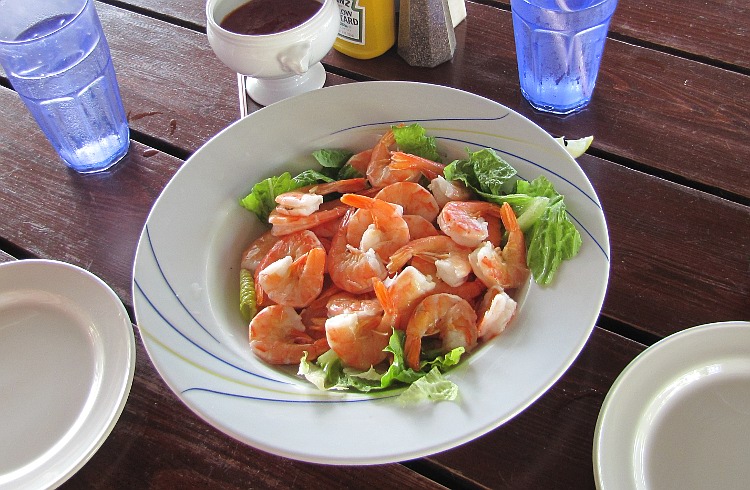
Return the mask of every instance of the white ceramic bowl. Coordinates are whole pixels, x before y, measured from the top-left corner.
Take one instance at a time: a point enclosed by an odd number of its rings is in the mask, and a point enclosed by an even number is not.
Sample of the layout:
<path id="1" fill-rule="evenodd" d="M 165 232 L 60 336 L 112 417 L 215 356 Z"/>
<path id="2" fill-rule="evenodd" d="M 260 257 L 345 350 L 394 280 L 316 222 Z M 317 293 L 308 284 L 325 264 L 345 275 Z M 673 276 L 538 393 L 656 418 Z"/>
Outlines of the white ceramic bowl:
<path id="1" fill-rule="evenodd" d="M 226 30 L 220 26 L 221 20 L 248 0 L 208 0 L 206 5 L 207 31 L 209 43 L 219 59 L 231 69 L 252 79 L 248 84 L 248 93 L 256 102 L 267 105 L 287 97 L 322 87 L 325 81 L 325 72 L 320 60 L 330 51 L 337 36 L 340 18 L 337 0 L 323 0 L 321 8 L 309 19 L 296 27 L 278 33 L 262 35 L 243 35 Z"/>
<path id="2" fill-rule="evenodd" d="M 133 296 L 141 336 L 153 362 L 170 387 L 200 417 L 231 436 L 269 452 L 301 460 L 333 464 L 376 464 L 410 459 L 448 449 L 482 435 L 515 416 L 542 395 L 570 366 L 588 339 L 601 308 L 609 273 L 609 242 L 603 212 L 590 182 L 571 156 L 541 128 L 506 107 L 476 95 L 446 87 L 406 82 L 367 82 L 332 86 L 294 97 L 252 113 L 217 135 L 187 160 L 158 198 L 142 234 L 135 261 Z M 250 352 L 247 326 L 239 314 L 239 258 L 246 245 L 266 228 L 238 202 L 259 180 L 288 171 L 294 174 L 316 164 L 311 152 L 323 148 L 345 148 L 355 151 L 371 147 L 392 124 L 418 122 L 434 137 L 446 161 L 465 156 L 465 148 L 493 147 L 527 180 L 544 174 L 564 196 L 568 211 L 584 239 L 579 255 L 562 266 L 551 285 L 543 288 L 531 282 L 521 298 L 518 315 L 502 335 L 484 344 L 448 375 L 459 387 L 459 400 L 413 407 L 403 406 L 391 394 L 377 395 L 320 391 L 295 375 L 296 369 L 279 369 L 265 364 Z"/>

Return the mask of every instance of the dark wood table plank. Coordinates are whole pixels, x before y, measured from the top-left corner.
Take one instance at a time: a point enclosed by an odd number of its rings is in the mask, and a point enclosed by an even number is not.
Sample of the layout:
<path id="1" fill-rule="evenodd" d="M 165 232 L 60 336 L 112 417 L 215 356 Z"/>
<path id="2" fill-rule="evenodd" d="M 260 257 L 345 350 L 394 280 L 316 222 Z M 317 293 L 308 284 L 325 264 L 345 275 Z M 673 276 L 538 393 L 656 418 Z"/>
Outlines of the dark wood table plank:
<path id="1" fill-rule="evenodd" d="M 581 489 L 594 488 L 592 450 L 594 430 L 604 398 L 618 375 L 645 347 L 612 333 L 596 328 L 578 358 L 564 376 L 542 397 L 515 418 L 489 433 L 471 442 L 428 458 L 431 463 L 439 465 L 444 472 L 450 474 L 457 472 L 473 483 L 495 489 Z"/>
<path id="2" fill-rule="evenodd" d="M 741 69 L 746 73 L 750 73 L 750 8 L 746 2 L 731 0 L 688 0 L 680 2 L 678 7 L 671 0 L 620 0 L 614 21 L 614 33 L 673 49 L 679 52 L 694 56 L 698 59 Z"/>
<path id="3" fill-rule="evenodd" d="M 611 241 L 610 280 L 603 310 L 605 315 L 658 336 L 664 336 L 689 327 L 715 321 L 750 320 L 750 244 L 747 239 L 750 232 L 750 207 L 738 204 L 634 171 L 585 154 L 577 160 L 592 182 L 602 203 Z"/>
<path id="4" fill-rule="evenodd" d="M 97 3 L 97 10 L 105 27 L 120 85 L 124 104 L 133 130 L 137 133 L 145 133 L 151 138 L 166 143 L 186 154 L 193 151 L 214 135 L 239 118 L 236 75 L 218 60 L 208 44 L 206 36 L 187 29 L 108 5 Z"/>
<path id="5" fill-rule="evenodd" d="M 747 51 L 750 44 L 750 10 L 746 2 L 734 0 L 684 0 L 679 2 L 679 8 L 673 0 L 618 0 L 618 5 L 610 26 L 610 35 L 619 39 L 630 40 L 639 44 L 677 53 L 689 58 L 700 60 L 746 73 L 750 72 L 750 56 Z M 488 0 L 484 2 L 510 9 L 510 0 Z"/>
<path id="6" fill-rule="evenodd" d="M 0 236 L 33 256 L 69 262 L 89 270 L 105 280 L 127 305 L 131 305 L 131 279 L 137 241 L 152 203 L 183 161 L 131 141 L 131 147 L 125 158 L 108 174 L 83 176 L 67 169 L 45 138 L 16 94 L 6 89 L 0 89 L 0 119 L 4 128 L 0 148 L 0 216 Z"/>

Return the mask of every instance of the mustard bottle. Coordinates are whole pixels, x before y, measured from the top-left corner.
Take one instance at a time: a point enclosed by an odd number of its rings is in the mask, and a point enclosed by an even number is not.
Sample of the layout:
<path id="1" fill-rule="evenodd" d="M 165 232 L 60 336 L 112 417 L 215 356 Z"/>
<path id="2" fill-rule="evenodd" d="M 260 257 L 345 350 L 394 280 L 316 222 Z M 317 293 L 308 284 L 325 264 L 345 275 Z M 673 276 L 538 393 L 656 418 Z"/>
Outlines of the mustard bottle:
<path id="1" fill-rule="evenodd" d="M 335 50 L 352 57 L 362 59 L 370 59 L 381 55 L 393 46 L 396 38 L 395 31 L 395 11 L 394 0 L 337 0 L 340 8 L 340 22 L 339 33 L 334 45 Z"/>

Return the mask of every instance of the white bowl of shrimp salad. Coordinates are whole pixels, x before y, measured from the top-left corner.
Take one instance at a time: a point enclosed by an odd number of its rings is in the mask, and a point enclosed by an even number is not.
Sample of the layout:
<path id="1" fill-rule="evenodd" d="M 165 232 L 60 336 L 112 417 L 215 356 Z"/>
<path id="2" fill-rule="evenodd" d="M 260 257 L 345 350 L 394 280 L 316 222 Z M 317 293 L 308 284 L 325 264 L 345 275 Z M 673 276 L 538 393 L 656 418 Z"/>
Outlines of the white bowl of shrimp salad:
<path id="1" fill-rule="evenodd" d="M 447 450 L 493 430 L 528 407 L 562 376 L 585 345 L 601 309 L 609 275 L 609 240 L 600 200 L 583 171 L 559 143 L 529 120 L 491 100 L 451 88 L 408 82 L 365 82 L 328 87 L 270 105 L 229 126 L 198 150 L 177 172 L 154 205 L 142 233 L 135 259 L 133 293 L 137 323 L 150 358 L 169 386 L 185 404 L 208 423 L 236 439 L 267 452 L 299 460 L 330 464 L 377 464 L 407 460 Z M 518 239 L 532 241 L 530 228 L 514 232 L 514 221 L 528 227 L 522 206 L 508 198 L 512 206 L 455 204 L 452 215 L 436 180 L 459 174 L 450 164 L 488 150 L 515 170 L 503 186 L 511 194 L 542 177 L 565 199 L 561 214 L 578 233 L 576 250 L 545 284 L 539 267 L 518 271 Z M 377 384 L 398 357 L 402 371 L 421 367 L 428 343 L 434 355 L 446 358 L 457 349 L 461 362 L 438 373 L 451 392 L 444 401 L 421 401 L 403 395 L 413 388 L 395 383 L 386 389 L 367 391 L 331 386 L 316 376 L 318 359 L 333 355 L 367 383 Z M 348 183 L 306 185 L 297 190 L 313 196 L 288 195 L 262 220 L 242 204 L 258 182 L 320 168 L 317 150 L 348 151 L 346 162 L 363 171 Z M 398 161 L 390 170 L 419 169 L 411 181 L 429 190 L 440 216 L 423 218 L 440 236 L 434 239 L 424 222 L 404 224 L 415 207 L 433 206 L 410 185 L 389 192 L 401 198 L 396 205 L 376 196 L 390 183 L 374 171 L 375 160 Z M 415 124 L 431 138 L 440 161 L 437 167 L 417 162 L 389 134 Z M 418 278 L 404 284 L 427 291 L 417 304 L 400 302 L 393 283 L 410 273 Z M 480 237 L 458 237 L 472 205 L 479 208 Z M 239 285 L 243 269 L 248 270 L 255 299 L 252 321 L 240 311 L 249 301 Z M 363 358 L 350 352 L 351 330 L 364 329 L 371 352 Z M 403 344 L 382 354 L 377 338 L 396 339 L 401 331 Z M 495 314 L 487 316 L 487 295 L 498 296 L 504 294 Z M 475 202 L 483 191 L 463 182 L 470 195 L 454 200 Z M 268 218 L 279 232 L 264 244 L 263 236 L 272 235 Z M 495 257 L 492 268 L 477 270 L 478 265 Z M 492 282 L 509 278 L 515 283 L 494 287 Z M 362 208 L 368 211 L 370 220 L 354 217 Z M 334 208 L 334 219 L 317 219 Z M 343 290 L 363 288 L 362 297 Z M 248 256 L 251 243 L 262 251 Z M 310 419 L 303 431 L 291 429 Z M 362 366 L 380 361 L 372 371 Z"/>

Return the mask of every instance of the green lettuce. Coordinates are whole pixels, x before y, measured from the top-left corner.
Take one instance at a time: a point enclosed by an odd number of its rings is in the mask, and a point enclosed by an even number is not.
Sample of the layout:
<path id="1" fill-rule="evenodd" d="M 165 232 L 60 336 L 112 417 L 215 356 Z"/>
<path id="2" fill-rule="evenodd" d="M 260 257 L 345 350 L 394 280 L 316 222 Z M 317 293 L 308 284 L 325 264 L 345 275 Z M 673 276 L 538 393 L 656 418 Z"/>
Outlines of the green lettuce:
<path id="1" fill-rule="evenodd" d="M 269 214 L 276 206 L 275 199 L 278 195 L 295 189 L 300 187 L 292 177 L 289 172 L 284 172 L 283 174 L 265 179 L 254 185 L 250 193 L 239 201 L 243 207 L 256 214 L 261 221 L 267 222 Z"/>
<path id="2" fill-rule="evenodd" d="M 564 197 L 557 192 L 551 182 L 541 175 L 532 181 L 518 181 L 516 185 L 516 192 L 547 199 L 548 204 L 526 235 L 527 245 L 527 263 L 536 282 L 543 285 L 549 284 L 563 261 L 568 260 L 576 256 L 582 244 L 581 235 L 569 218 L 564 201 Z"/>
<path id="3" fill-rule="evenodd" d="M 257 314 L 257 308 L 255 288 L 254 278 L 252 273 L 249 269 L 242 268 L 240 271 L 240 312 L 244 320 L 248 322 Z"/>
<path id="4" fill-rule="evenodd" d="M 349 159 L 354 154 L 348 150 L 332 149 L 320 149 L 313 152 L 313 156 L 323 168 L 330 168 L 339 169 L 344 166 Z"/>
<path id="5" fill-rule="evenodd" d="M 412 403 L 424 401 L 452 401 L 458 398 L 458 389 L 457 385 L 443 376 L 439 369 L 435 367 L 429 371 L 426 375 L 418 379 L 407 388 L 399 397 L 399 401 L 406 403 Z"/>
<path id="6" fill-rule="evenodd" d="M 464 348 L 457 348 L 432 360 L 421 361 L 420 370 L 413 370 L 406 365 L 403 347 L 405 334 L 401 331 L 394 330 L 384 351 L 391 353 L 393 360 L 387 369 L 382 372 L 373 367 L 364 371 L 346 368 L 332 349 L 325 353 L 312 363 L 304 355 L 300 363 L 298 373 L 321 390 L 345 390 L 352 389 L 362 392 L 382 391 L 417 384 L 415 390 L 406 390 L 402 395 L 408 401 L 423 400 L 438 401 L 455 399 L 458 391 L 454 383 L 443 376 L 444 372 L 459 363 Z"/>
<path id="7" fill-rule="evenodd" d="M 406 126 L 393 126 L 392 129 L 396 143 L 400 151 L 422 157 L 437 162 L 441 162 L 441 158 L 438 152 L 435 138 L 427 135 L 425 129 L 417 123 Z"/>
<path id="8" fill-rule="evenodd" d="M 488 148 L 473 152 L 468 151 L 468 158 L 464 160 L 456 160 L 446 166 L 444 170 L 444 175 L 447 180 L 457 180 L 462 182 L 482 197 L 492 200 L 497 196 L 505 194 L 504 187 L 517 173 L 515 169 L 498 155 L 493 149 Z"/>
<path id="9" fill-rule="evenodd" d="M 262 222 L 267 223 L 270 212 L 277 206 L 275 200 L 278 195 L 287 192 L 292 191 L 298 188 L 318 183 L 331 182 L 335 180 L 318 171 L 312 170 L 305 170 L 293 178 L 289 172 L 285 172 L 281 175 L 268 178 L 261 181 L 254 185 L 250 193 L 240 200 L 240 204 L 245 208 L 254 213 Z"/>
<path id="10" fill-rule="evenodd" d="M 579 252 L 582 242 L 580 234 L 568 217 L 563 199 L 561 197 L 553 201 L 533 226 L 528 240 L 527 263 L 536 282 L 543 285 L 551 283 L 555 273 L 563 261 L 571 259 Z"/>
<path id="11" fill-rule="evenodd" d="M 341 180 L 353 178 L 364 177 L 361 173 L 352 167 L 348 162 L 353 154 L 352 151 L 336 149 L 321 149 L 312 153 L 314 157 L 322 167 L 321 173 L 335 180 Z"/>

